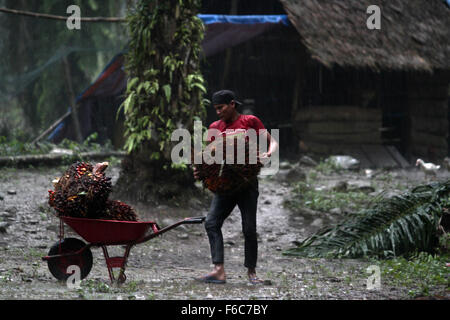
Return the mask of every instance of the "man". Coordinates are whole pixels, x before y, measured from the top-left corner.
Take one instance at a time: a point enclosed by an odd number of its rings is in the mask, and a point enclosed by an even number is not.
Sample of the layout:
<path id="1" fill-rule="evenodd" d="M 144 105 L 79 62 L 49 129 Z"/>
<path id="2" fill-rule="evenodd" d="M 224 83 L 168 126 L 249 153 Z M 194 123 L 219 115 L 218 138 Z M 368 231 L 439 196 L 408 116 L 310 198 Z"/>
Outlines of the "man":
<path id="1" fill-rule="evenodd" d="M 205 221 L 205 228 L 209 238 L 212 260 L 215 268 L 208 274 L 196 280 L 209 283 L 226 283 L 226 275 L 224 267 L 224 251 L 223 238 L 221 229 L 225 219 L 229 216 L 237 204 L 241 212 L 243 230 L 245 242 L 245 260 L 244 264 L 247 269 L 248 280 L 253 284 L 262 283 L 262 280 L 258 278 L 256 274 L 257 252 L 258 248 L 256 226 L 257 200 L 259 195 L 257 178 L 255 176 L 255 182 L 236 192 L 228 195 L 215 194 L 211 204 L 211 207 Z M 253 129 L 260 135 L 259 139 L 263 138 L 267 139 L 269 146 L 268 151 L 261 154 L 258 159 L 269 158 L 274 151 L 278 148 L 278 144 L 269 134 L 260 120 L 256 117 L 252 115 L 245 115 L 241 114 L 236 110 L 236 106 L 242 104 L 236 98 L 234 92 L 227 90 L 221 90 L 213 94 L 212 98 L 212 102 L 219 120 L 214 122 L 210 125 L 209 129 L 216 129 L 222 132 L 231 129 L 237 130 L 242 129 L 246 130 Z M 199 179 L 198 172 L 194 167 L 194 178 Z M 207 139 L 211 142 L 211 136 Z"/>

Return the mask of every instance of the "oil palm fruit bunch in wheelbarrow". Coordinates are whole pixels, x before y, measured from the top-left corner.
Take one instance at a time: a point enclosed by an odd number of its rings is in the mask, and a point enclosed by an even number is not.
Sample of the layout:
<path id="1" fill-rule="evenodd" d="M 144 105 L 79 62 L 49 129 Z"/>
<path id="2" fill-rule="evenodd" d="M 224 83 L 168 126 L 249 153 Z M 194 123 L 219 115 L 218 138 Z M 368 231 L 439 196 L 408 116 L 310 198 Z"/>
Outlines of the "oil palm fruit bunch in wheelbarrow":
<path id="1" fill-rule="evenodd" d="M 133 208 L 125 203 L 117 200 L 106 200 L 106 207 L 103 213 L 103 218 L 112 220 L 131 221 L 137 221 L 137 215 Z"/>
<path id="2" fill-rule="evenodd" d="M 207 146 L 202 152 L 202 163 L 197 165 L 198 175 L 204 186 L 214 193 L 223 194 L 228 194 L 238 191 L 243 188 L 256 183 L 256 178 L 263 166 L 257 157 L 257 144 L 246 136 L 245 132 L 237 132 L 239 133 L 226 134 L 216 139 Z"/>
<path id="3" fill-rule="evenodd" d="M 49 190 L 49 205 L 55 209 L 58 216 L 66 216 L 83 218 L 102 219 L 120 220 L 137 221 L 137 216 L 134 210 L 126 204 L 115 200 L 107 200 L 112 189 L 111 179 L 105 175 L 105 171 L 108 166 L 108 162 L 98 163 L 94 165 L 84 162 L 78 162 L 71 165 L 60 178 L 56 178 L 53 182 L 54 190 Z"/>

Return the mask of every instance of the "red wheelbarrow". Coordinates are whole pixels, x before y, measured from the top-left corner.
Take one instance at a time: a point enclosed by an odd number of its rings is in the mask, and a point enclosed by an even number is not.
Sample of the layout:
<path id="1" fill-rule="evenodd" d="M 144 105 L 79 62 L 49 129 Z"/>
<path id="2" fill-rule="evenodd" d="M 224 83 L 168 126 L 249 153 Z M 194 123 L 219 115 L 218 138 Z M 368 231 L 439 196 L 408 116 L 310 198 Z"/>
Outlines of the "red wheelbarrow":
<path id="1" fill-rule="evenodd" d="M 48 267 L 52 275 L 59 280 L 65 281 L 73 274 L 73 270 L 68 270 L 70 266 L 77 265 L 80 270 L 80 280 L 85 278 L 89 273 L 92 267 L 93 261 L 91 247 L 101 247 L 103 252 L 110 279 L 113 284 L 116 280 L 113 271 L 114 268 L 121 268 L 117 280 L 118 283 L 124 283 L 126 279 L 125 268 L 130 251 L 133 246 L 147 241 L 161 235 L 166 232 L 174 228 L 183 224 L 198 224 L 204 221 L 206 217 L 196 217 L 186 218 L 162 229 L 154 221 L 148 221 L 142 222 L 92 219 L 67 217 L 60 217 L 60 240 L 53 245 L 49 251 L 48 256 L 41 258 L 48 263 Z M 114 257 L 110 257 L 108 253 L 107 247 L 112 245 L 125 245 L 125 252 L 123 256 Z M 68 225 L 88 243 L 76 238 L 64 238 L 64 223 Z"/>

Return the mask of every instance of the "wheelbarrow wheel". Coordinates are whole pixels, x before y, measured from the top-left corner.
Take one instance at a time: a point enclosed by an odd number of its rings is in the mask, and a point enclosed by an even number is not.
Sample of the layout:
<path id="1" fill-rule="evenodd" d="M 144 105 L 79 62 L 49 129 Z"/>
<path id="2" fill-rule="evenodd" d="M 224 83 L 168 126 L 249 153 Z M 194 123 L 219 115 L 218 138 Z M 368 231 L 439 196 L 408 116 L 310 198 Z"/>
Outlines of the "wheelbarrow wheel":
<path id="1" fill-rule="evenodd" d="M 48 267 L 52 275 L 58 280 L 65 281 L 71 276 L 73 272 L 67 272 L 69 266 L 75 265 L 80 268 L 80 280 L 85 278 L 89 273 L 93 264 L 93 257 L 90 248 L 85 248 L 80 254 L 72 255 L 65 257 L 56 257 L 48 260 Z M 60 242 L 56 242 L 50 249 L 48 254 L 50 257 L 56 255 L 74 253 L 85 247 L 86 245 L 82 240 L 75 238 L 65 238 Z"/>

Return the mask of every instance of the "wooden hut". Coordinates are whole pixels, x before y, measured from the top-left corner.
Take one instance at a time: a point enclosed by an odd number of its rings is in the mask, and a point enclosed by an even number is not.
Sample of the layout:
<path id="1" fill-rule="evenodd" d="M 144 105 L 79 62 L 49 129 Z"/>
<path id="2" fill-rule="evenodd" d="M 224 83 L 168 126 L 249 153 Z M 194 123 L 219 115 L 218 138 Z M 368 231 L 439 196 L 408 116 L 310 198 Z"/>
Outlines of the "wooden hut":
<path id="1" fill-rule="evenodd" d="M 448 155 L 449 117 L 450 49 L 450 9 L 443 0 L 380 0 L 376 3 L 380 9 L 380 29 L 368 29 L 367 21 L 371 15 L 366 9 L 374 2 L 369 0 L 279 0 L 280 7 L 272 1 L 245 1 L 245 7 L 235 4 L 234 14 L 252 14 L 250 3 L 254 3 L 254 14 L 287 14 L 292 26 L 277 28 L 253 40 L 208 59 L 209 65 L 205 69 L 210 85 L 232 88 L 239 92 L 242 99 L 253 102 L 255 113 L 272 128 L 280 128 L 281 136 L 280 140 L 281 151 L 285 148 L 293 149 L 301 142 L 301 149 L 322 156 L 345 153 L 356 156 L 368 165 L 396 166 L 404 164 L 399 153 L 410 162 L 417 156 L 430 161 L 439 161 Z M 262 10 L 264 2 L 273 12 Z M 234 66 L 227 70 L 226 65 Z"/>
<path id="2" fill-rule="evenodd" d="M 448 110 L 450 58 L 450 10 L 444 2 L 439 0 L 387 0 L 377 1 L 380 11 L 380 29 L 368 29 L 367 24 L 368 17 L 367 8 L 374 2 L 369 0 L 353 1 L 281 0 L 290 20 L 294 25 L 311 58 L 320 64 L 315 67 L 319 78 L 319 103 L 303 105 L 296 114 L 296 125 L 299 134 L 312 151 L 337 153 L 347 151 L 349 146 L 375 150 L 376 145 L 393 145 L 408 158 L 421 157 L 434 161 L 442 160 L 448 153 Z"/>

